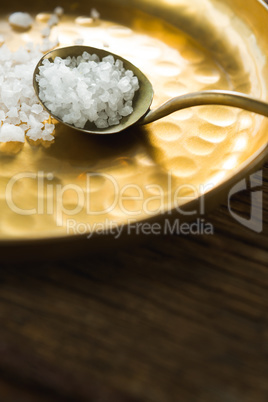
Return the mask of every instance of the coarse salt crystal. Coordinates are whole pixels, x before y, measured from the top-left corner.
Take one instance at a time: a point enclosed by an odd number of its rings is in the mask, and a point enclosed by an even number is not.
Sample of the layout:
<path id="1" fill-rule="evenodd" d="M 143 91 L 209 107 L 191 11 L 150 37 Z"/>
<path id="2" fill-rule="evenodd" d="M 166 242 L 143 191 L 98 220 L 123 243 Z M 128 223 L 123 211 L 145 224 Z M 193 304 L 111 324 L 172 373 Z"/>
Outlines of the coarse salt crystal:
<path id="1" fill-rule="evenodd" d="M 0 129 L 0 142 L 15 142 L 13 141 L 20 142 L 24 142 L 25 140 L 24 130 L 21 127 L 13 125 L 14 124 L 4 123 Z"/>
<path id="2" fill-rule="evenodd" d="M 31 16 L 27 13 L 19 12 L 15 12 L 9 16 L 9 23 L 14 26 L 17 27 L 27 29 L 31 27 L 33 23 L 33 20 Z"/>
<path id="3" fill-rule="evenodd" d="M 45 53 L 53 49 L 57 46 L 59 45 L 59 39 L 57 38 L 53 40 L 49 40 L 48 38 L 44 38 L 44 39 L 40 47 L 40 50 L 44 53 Z"/>
<path id="4" fill-rule="evenodd" d="M 83 45 L 84 41 L 84 39 L 82 38 L 78 38 L 74 40 L 74 44 L 79 45 Z"/>
<path id="5" fill-rule="evenodd" d="M 58 6 L 54 9 L 54 14 L 56 14 L 58 16 L 62 16 L 64 12 L 64 9 L 62 7 Z"/>
<path id="6" fill-rule="evenodd" d="M 33 113 L 38 115 L 39 114 L 43 111 L 43 107 L 39 104 L 34 104 L 31 108 L 31 112 L 33 112 Z"/>
<path id="7" fill-rule="evenodd" d="M 38 127 L 33 127 L 35 128 L 30 128 L 27 132 L 27 136 L 31 139 L 35 141 L 41 139 L 43 134 L 43 130 L 42 129 Z"/>
<path id="8" fill-rule="evenodd" d="M 45 129 L 47 133 L 52 134 L 54 130 L 55 126 L 52 124 L 46 123 L 45 126 L 44 131 Z"/>
<path id="9" fill-rule="evenodd" d="M 6 116 L 5 112 L 2 110 L 0 110 L 0 122 L 5 120 Z"/>
<path id="10" fill-rule="evenodd" d="M 48 26 L 51 27 L 52 27 L 58 24 L 59 23 L 59 19 L 57 15 L 53 14 L 50 18 L 48 22 Z"/>
<path id="11" fill-rule="evenodd" d="M 0 78 L 0 142 L 6 142 L 15 141 L 24 142 L 24 134 L 35 141 L 41 138 L 46 141 L 54 139 L 51 126 L 50 129 L 50 135 L 45 131 L 43 122 L 49 120 L 49 115 L 39 103 L 34 91 L 32 80 L 33 72 L 37 63 L 43 55 L 38 48 L 39 47 L 28 44 L 14 52 L 10 51 L 5 44 L 0 49 L 0 69 L 1 73 Z"/>
<path id="12" fill-rule="evenodd" d="M 28 122 L 28 117 L 26 113 L 22 111 L 19 112 L 19 117 L 21 122 L 24 123 Z"/>
<path id="13" fill-rule="evenodd" d="M 98 20 L 100 17 L 100 13 L 94 8 L 92 8 L 90 13 L 90 17 L 94 20 Z"/>
<path id="14" fill-rule="evenodd" d="M 49 26 L 45 27 L 41 32 L 41 35 L 46 38 L 50 36 L 51 30 Z"/>
<path id="15" fill-rule="evenodd" d="M 11 118 L 14 117 L 18 117 L 18 109 L 15 107 L 11 107 L 7 114 L 7 116 Z"/>

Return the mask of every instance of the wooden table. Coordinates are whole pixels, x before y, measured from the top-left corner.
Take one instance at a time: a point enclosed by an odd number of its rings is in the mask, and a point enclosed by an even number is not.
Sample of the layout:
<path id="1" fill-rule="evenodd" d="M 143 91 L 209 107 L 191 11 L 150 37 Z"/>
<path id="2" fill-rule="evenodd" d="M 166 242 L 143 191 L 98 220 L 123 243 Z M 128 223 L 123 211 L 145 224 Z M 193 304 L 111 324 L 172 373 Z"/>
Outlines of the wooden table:
<path id="1" fill-rule="evenodd" d="M 257 234 L 245 228 L 231 217 L 225 203 L 207 217 L 207 221 L 213 224 L 215 232 L 213 236 L 203 235 L 155 236 L 149 241 L 93 255 L 89 252 L 84 256 L 55 262 L 2 264 L 0 270 L 0 402 L 63 401 L 123 402 L 131 401 L 175 402 L 266 402 L 268 398 L 268 265 L 267 236 L 268 210 L 268 165 L 263 169 L 264 223 L 263 233 Z M 250 192 L 243 192 L 235 197 L 232 208 L 239 213 L 249 210 Z"/>

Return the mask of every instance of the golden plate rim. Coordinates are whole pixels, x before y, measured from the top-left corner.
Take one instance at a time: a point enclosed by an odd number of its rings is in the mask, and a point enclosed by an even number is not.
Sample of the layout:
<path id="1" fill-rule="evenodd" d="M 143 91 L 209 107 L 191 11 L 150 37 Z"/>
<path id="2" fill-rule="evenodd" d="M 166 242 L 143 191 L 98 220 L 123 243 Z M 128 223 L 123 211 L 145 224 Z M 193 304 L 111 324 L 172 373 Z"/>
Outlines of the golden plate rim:
<path id="1" fill-rule="evenodd" d="M 261 147 L 246 160 L 232 171 L 224 181 L 216 185 L 203 196 L 205 199 L 212 200 L 213 208 L 220 204 L 228 190 L 236 182 L 246 177 L 257 168 L 261 167 L 268 159 L 268 142 L 266 145 Z M 42 245 L 46 245 L 52 242 L 57 244 L 62 243 L 78 241 L 87 237 L 88 233 L 83 235 L 73 234 L 61 234 L 57 235 L 46 235 L 35 238 L 25 238 L 17 237 L 5 239 L 0 239 L 0 245 L 1 249 L 7 246 Z M 169 220 L 173 220 L 179 215 L 175 208 L 169 214 L 165 213 L 160 216 L 159 214 L 150 218 L 146 218 L 142 221 L 156 221 L 164 219 L 168 216 Z M 268 16 L 268 4 L 263 0 L 254 0 L 255 2 L 260 4 L 266 11 Z M 185 206 L 197 205 L 201 197 L 197 197 L 193 202 L 188 202 Z M 108 233 L 100 236 L 108 241 L 112 239 L 112 235 Z M 94 233 L 89 242 L 100 235 Z M 126 224 L 122 226 L 127 226 Z"/>

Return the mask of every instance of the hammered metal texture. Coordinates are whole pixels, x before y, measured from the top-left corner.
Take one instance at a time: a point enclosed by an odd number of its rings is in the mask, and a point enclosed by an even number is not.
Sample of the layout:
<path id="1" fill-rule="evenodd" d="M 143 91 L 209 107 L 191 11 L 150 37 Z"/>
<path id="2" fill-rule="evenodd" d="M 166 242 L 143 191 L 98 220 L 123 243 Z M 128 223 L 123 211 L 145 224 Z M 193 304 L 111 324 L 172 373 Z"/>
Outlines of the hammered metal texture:
<path id="1" fill-rule="evenodd" d="M 69 218 L 86 225 L 89 231 L 106 222 L 127 223 L 129 219 L 142 220 L 186 203 L 191 198 L 197 198 L 203 190 L 210 190 L 229 178 L 235 170 L 240 168 L 266 141 L 262 127 L 264 118 L 238 109 L 216 106 L 204 106 L 181 111 L 145 127 L 135 127 L 123 133 L 109 137 L 96 137 L 77 132 L 57 124 L 54 143 L 1 144 L 0 149 L 0 206 L 1 210 L 0 239 L 25 238 L 42 238 L 66 235 L 66 223 Z M 220 18 L 218 28 L 225 36 L 220 53 L 216 45 L 203 46 L 180 30 L 156 17 L 133 11 L 130 24 L 128 16 L 125 25 L 102 20 L 98 23 L 93 23 L 87 18 L 76 14 L 64 16 L 54 33 L 59 37 L 61 46 L 73 44 L 76 39 L 83 38 L 86 46 L 103 47 L 123 56 L 142 70 L 152 82 L 155 94 L 153 108 L 174 96 L 194 91 L 210 89 L 225 89 L 242 91 L 262 99 L 267 99 L 265 82 L 262 75 L 266 60 L 262 50 L 254 40 L 254 35 L 245 23 L 231 13 L 223 6 L 216 10 Z M 38 14 L 33 29 L 25 33 L 13 32 L 7 22 L 6 17 L 3 13 L 0 22 L 0 32 L 6 36 L 7 42 L 13 49 L 30 40 L 36 42 L 41 40 L 40 32 L 47 18 L 46 14 Z M 7 199 L 7 187 L 17 173 L 23 173 L 12 188 L 12 200 Z M 196 10 L 185 2 L 178 10 L 188 16 Z M 29 211 L 35 209 L 35 213 L 26 215 L 17 211 Z M 166 8 L 177 3 L 166 0 Z M 210 2 L 204 1 L 204 5 L 209 4 L 209 9 L 214 10 Z M 170 17 L 175 12 L 171 6 Z"/>

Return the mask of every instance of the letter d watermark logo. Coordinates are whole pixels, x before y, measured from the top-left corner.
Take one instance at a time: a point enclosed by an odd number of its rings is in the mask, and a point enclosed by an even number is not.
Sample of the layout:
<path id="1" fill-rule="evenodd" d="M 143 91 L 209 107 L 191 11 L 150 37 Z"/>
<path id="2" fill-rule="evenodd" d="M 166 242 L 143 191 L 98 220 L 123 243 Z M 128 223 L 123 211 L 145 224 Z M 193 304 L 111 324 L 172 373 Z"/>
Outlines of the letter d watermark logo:
<path id="1" fill-rule="evenodd" d="M 234 186 L 230 191 L 228 197 L 228 209 L 230 213 L 233 218 L 244 226 L 257 233 L 261 233 L 263 229 L 263 191 L 251 191 L 250 198 L 250 218 L 248 219 L 244 218 L 240 216 L 232 210 L 230 205 L 231 197 L 241 191 L 247 190 L 247 186 L 246 179 L 243 179 Z M 250 189 L 255 189 L 253 188 L 260 187 L 263 183 L 263 171 L 258 171 L 250 176 Z"/>

